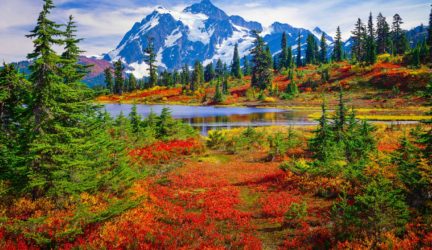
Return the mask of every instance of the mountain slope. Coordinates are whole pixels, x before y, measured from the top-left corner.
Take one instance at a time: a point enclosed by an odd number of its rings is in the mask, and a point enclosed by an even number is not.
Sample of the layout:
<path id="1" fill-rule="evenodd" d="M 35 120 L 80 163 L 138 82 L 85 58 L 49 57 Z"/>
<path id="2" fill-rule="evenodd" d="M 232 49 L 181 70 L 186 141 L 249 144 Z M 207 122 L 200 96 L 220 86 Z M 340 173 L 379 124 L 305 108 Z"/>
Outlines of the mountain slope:
<path id="1" fill-rule="evenodd" d="M 248 55 L 254 40 L 252 31 L 259 31 L 269 46 L 273 54 L 277 54 L 280 50 L 281 37 L 283 32 L 287 32 L 288 44 L 295 48 L 297 44 L 297 36 L 301 35 L 302 50 L 306 45 L 306 39 L 309 34 L 315 34 L 317 42 L 323 32 L 317 27 L 313 32 L 308 30 L 277 22 L 268 27 L 263 27 L 260 23 L 246 20 L 239 16 L 229 16 L 222 10 L 213 5 L 209 0 L 204 0 L 199 3 L 194 4 L 179 12 L 159 7 L 141 21 L 134 24 L 132 28 L 124 37 L 116 49 L 106 54 L 104 58 L 111 61 L 120 59 L 132 68 L 129 72 L 138 77 L 142 77 L 148 74 L 144 59 L 143 49 L 147 46 L 149 36 L 154 39 L 155 50 L 157 54 L 157 65 L 162 69 L 175 70 L 185 64 L 192 65 L 196 59 L 207 64 L 220 58 L 229 65 L 233 55 L 234 45 L 238 43 L 240 56 Z M 331 37 L 325 34 L 328 40 L 332 41 Z"/>

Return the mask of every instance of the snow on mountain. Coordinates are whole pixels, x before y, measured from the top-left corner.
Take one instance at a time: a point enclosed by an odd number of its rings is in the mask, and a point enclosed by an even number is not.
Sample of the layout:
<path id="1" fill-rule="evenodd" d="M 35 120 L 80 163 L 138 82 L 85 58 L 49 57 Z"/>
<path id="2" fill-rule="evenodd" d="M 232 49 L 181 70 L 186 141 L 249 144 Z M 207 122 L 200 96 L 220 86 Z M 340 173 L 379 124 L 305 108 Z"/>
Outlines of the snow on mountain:
<path id="1" fill-rule="evenodd" d="M 324 33 L 324 37 L 326 38 L 327 45 L 329 45 L 333 44 L 334 40 L 334 39 L 323 31 L 318 27 L 316 27 L 312 30 L 312 34 L 316 37 L 320 39 L 321 39 L 321 38 Z"/>
<path id="2" fill-rule="evenodd" d="M 148 75 L 148 67 L 144 61 L 145 56 L 143 50 L 148 46 L 148 38 L 153 38 L 157 60 L 159 70 L 167 69 L 172 70 L 180 69 L 183 64 L 192 65 L 197 59 L 205 64 L 221 59 L 225 63 L 230 64 L 233 56 L 234 46 L 238 44 L 240 57 L 249 55 L 254 42 L 253 31 L 261 32 L 265 42 L 269 45 L 271 52 L 276 55 L 280 50 L 281 37 L 283 32 L 287 33 L 288 45 L 295 47 L 297 43 L 299 33 L 301 37 L 302 51 L 306 46 L 306 39 L 308 34 L 314 34 L 319 42 L 322 32 L 318 27 L 312 31 L 277 22 L 268 27 L 263 27 L 260 23 L 246 20 L 239 16 L 229 16 L 222 10 L 213 5 L 210 0 L 203 0 L 180 11 L 169 10 L 162 7 L 158 7 L 140 22 L 135 23 L 130 31 L 126 33 L 119 45 L 112 51 L 104 55 L 104 59 L 110 61 L 121 59 L 128 67 L 128 72 L 140 78 Z M 330 43 L 334 40 L 324 33 Z"/>

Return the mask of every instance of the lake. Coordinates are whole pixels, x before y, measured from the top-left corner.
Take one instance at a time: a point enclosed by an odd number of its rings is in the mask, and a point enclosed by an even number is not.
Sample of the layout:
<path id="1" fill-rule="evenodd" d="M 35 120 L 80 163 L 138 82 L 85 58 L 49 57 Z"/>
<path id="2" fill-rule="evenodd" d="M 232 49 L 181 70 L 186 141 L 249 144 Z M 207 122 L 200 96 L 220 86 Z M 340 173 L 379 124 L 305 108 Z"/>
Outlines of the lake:
<path id="1" fill-rule="evenodd" d="M 205 136 L 209 130 L 218 129 L 227 129 L 241 127 L 257 127 L 282 125 L 286 126 L 295 125 L 314 125 L 316 122 L 308 118 L 306 114 L 300 112 L 296 112 L 273 108 L 236 107 L 193 106 L 171 105 L 137 105 L 137 112 L 143 117 L 147 117 L 152 112 L 159 114 L 165 106 L 171 110 L 173 118 L 181 120 L 189 124 L 201 132 Z M 114 117 L 118 116 L 122 111 L 125 116 L 129 114 L 133 105 L 129 104 L 106 104 L 105 109 Z"/>

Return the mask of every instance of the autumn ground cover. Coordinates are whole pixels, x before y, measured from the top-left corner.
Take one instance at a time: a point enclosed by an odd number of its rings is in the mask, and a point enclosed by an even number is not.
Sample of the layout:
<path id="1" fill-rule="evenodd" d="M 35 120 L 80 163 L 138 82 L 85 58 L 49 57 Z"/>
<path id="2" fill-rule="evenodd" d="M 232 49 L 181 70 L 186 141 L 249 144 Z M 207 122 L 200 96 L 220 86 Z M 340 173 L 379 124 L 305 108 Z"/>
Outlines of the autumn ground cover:
<path id="1" fill-rule="evenodd" d="M 316 248 L 363 249 L 368 242 L 340 242 L 335 238 L 331 215 L 333 204 L 339 200 L 337 196 L 319 195 L 323 193 L 336 193 L 346 182 L 338 178 L 303 176 L 279 168 L 282 162 L 293 158 L 307 161 L 310 157 L 306 149 L 306 141 L 312 136 L 313 127 L 295 128 L 299 142 L 278 158 L 269 161 L 269 145 L 258 145 L 254 148 L 239 149 L 234 154 L 222 149 L 203 149 L 203 141 L 195 139 L 160 141 L 145 147 L 129 149 L 129 157 L 141 167 L 161 169 L 175 162 L 177 167 L 136 181 L 125 193 L 124 197 L 106 197 L 103 192 L 93 194 L 83 193 L 78 197 L 83 207 L 74 205 L 60 210 L 49 200 L 41 199 L 33 201 L 25 198 L 17 200 L 10 210 L 1 210 L 2 216 L 7 221 L 0 230 L 0 249 L 39 249 L 45 238 L 51 239 L 51 245 L 61 249 L 101 249 L 277 249 L 309 249 Z M 431 233 L 422 230 L 421 223 L 407 225 L 407 235 L 401 238 L 389 232 L 379 249 L 416 249 L 419 244 L 431 244 Z M 385 126 L 379 125 L 376 132 L 379 153 L 389 155 L 400 147 L 398 139 L 409 131 L 414 125 Z M 285 127 L 257 128 L 255 132 L 265 137 L 286 131 Z M 104 212 L 113 199 L 117 200 L 117 206 L 126 206 L 121 213 L 107 216 Z M 246 133 L 247 129 L 235 129 L 223 132 L 227 138 L 233 138 Z M 87 217 L 76 220 L 78 213 L 87 213 Z M 92 223 L 83 222 L 96 213 Z M 387 166 L 387 175 L 392 176 L 392 167 Z M 375 171 L 372 163 L 371 172 Z"/>
<path id="2" fill-rule="evenodd" d="M 351 65 L 345 62 L 329 66 L 330 80 L 322 83 L 319 66 L 310 65 L 300 68 L 294 79 L 300 90 L 300 94 L 294 98 L 286 100 L 270 95 L 266 98 L 259 100 L 259 92 L 250 89 L 250 75 L 240 80 L 230 79 L 229 84 L 229 95 L 225 96 L 223 103 L 215 103 L 211 100 L 215 92 L 215 87 L 209 82 L 194 92 L 182 91 L 181 87 L 170 88 L 166 87 L 156 87 L 146 90 L 140 90 L 130 93 L 125 93 L 121 96 L 117 95 L 99 96 L 96 101 L 102 103 L 127 103 L 160 104 L 214 105 L 268 106 L 295 110 L 300 108 L 313 118 L 318 117 L 318 110 L 324 97 L 331 108 L 337 106 L 337 97 L 336 93 L 341 85 L 345 89 L 348 106 L 356 108 L 359 112 L 359 118 L 374 120 L 420 120 L 425 119 L 423 106 L 425 101 L 419 90 L 423 89 L 430 80 L 431 70 L 427 68 L 408 68 L 396 63 L 382 61 L 372 66 L 361 67 L 357 65 Z M 275 72 L 273 79 L 273 87 L 278 89 L 279 93 L 283 93 L 290 81 L 284 72 L 280 73 Z"/>

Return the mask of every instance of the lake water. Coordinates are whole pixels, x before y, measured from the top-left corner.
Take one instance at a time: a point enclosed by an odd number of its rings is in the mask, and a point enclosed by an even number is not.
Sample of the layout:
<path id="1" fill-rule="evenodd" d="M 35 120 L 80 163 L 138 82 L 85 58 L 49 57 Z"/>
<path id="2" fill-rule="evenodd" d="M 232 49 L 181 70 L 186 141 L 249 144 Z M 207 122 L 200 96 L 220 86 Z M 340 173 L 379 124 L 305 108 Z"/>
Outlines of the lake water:
<path id="1" fill-rule="evenodd" d="M 273 108 L 234 107 L 195 106 L 167 105 L 137 105 L 137 112 L 143 117 L 147 117 L 151 111 L 159 115 L 164 107 L 170 108 L 173 118 L 181 120 L 191 125 L 201 132 L 205 136 L 209 130 L 216 129 L 225 129 L 250 126 L 254 127 L 282 125 L 288 126 L 293 125 L 313 125 L 317 123 L 309 118 L 304 113 L 296 112 Z M 105 109 L 114 117 L 118 116 L 122 111 L 125 116 L 131 112 L 132 105 L 128 104 L 106 104 Z"/>

